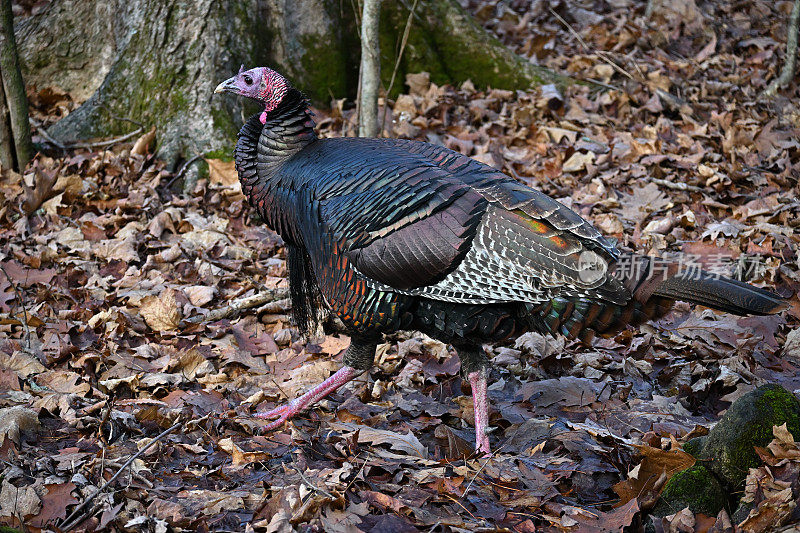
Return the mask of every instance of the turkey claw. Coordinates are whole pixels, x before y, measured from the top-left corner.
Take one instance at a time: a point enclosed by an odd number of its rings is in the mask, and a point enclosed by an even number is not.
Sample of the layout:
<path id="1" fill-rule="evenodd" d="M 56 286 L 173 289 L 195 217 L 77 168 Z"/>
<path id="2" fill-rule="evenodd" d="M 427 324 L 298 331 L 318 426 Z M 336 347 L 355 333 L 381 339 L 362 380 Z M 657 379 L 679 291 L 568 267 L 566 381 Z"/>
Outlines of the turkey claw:
<path id="1" fill-rule="evenodd" d="M 294 416 L 299 410 L 291 403 L 276 408 L 269 411 L 255 413 L 253 416 L 256 418 L 269 420 L 274 418 L 278 418 L 259 429 L 263 432 L 269 431 L 280 427 L 285 422 Z"/>

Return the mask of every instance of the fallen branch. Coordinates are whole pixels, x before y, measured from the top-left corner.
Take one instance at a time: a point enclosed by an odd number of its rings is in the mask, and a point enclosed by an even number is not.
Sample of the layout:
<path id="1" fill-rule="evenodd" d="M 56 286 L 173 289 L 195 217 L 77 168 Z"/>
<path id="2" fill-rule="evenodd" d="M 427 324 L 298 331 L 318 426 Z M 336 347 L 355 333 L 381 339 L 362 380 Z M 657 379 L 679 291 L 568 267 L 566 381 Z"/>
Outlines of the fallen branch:
<path id="1" fill-rule="evenodd" d="M 403 34 L 398 54 L 396 58 L 389 84 L 385 92 L 384 107 L 382 114 L 380 129 L 380 135 L 383 136 L 387 111 L 386 107 L 386 98 L 388 98 L 393 88 L 400 63 L 407 45 L 414 13 L 417 6 L 418 0 L 414 0 L 414 2 L 410 9 Z"/>
<path id="2" fill-rule="evenodd" d="M 91 515 L 91 512 L 83 513 L 83 510 L 104 490 L 119 477 L 120 474 L 132 464 L 135 459 L 142 455 L 155 444 L 182 425 L 182 422 L 177 422 L 169 428 L 165 430 L 153 439 L 144 447 L 128 459 L 116 473 L 105 483 L 93 493 L 66 518 L 65 518 L 60 527 L 60 530 L 69 531 L 82 522 Z"/>
<path id="3" fill-rule="evenodd" d="M 800 23 L 800 0 L 795 0 L 789 19 L 787 34 L 787 38 L 786 61 L 779 77 L 772 81 L 769 86 L 765 89 L 761 96 L 767 98 L 774 96 L 779 88 L 785 88 L 793 79 L 797 61 L 798 43 L 798 27 Z"/>
<path id="4" fill-rule="evenodd" d="M 108 146 L 123 142 L 137 135 L 143 131 L 142 126 L 131 132 L 121 136 L 106 140 L 94 142 L 84 142 L 62 143 L 58 141 L 48 134 L 45 128 L 39 123 L 30 118 L 30 122 L 36 129 L 38 134 L 48 143 L 61 150 L 81 148 L 90 149 Z"/>
<path id="5" fill-rule="evenodd" d="M 650 181 L 658 185 L 660 185 L 673 190 L 685 191 L 694 192 L 702 192 L 705 190 L 700 187 L 691 185 L 684 183 L 678 183 L 662 179 L 656 178 L 650 178 Z"/>
<path id="6" fill-rule="evenodd" d="M 39 135 L 48 143 L 52 145 L 61 150 L 66 150 L 66 146 L 52 137 L 47 133 L 46 129 L 42 127 L 41 123 L 37 122 L 33 118 L 29 118 L 30 122 L 32 126 L 36 129 L 38 135 Z"/>
<path id="7" fill-rule="evenodd" d="M 197 324 L 203 322 L 212 322 L 230 317 L 236 315 L 242 311 L 274 302 L 276 311 L 267 310 L 266 312 L 283 312 L 286 310 L 288 293 L 288 289 L 270 289 L 260 293 L 235 300 L 229 303 L 227 307 L 213 310 L 207 314 L 202 316 L 198 316 L 187 318 L 184 322 L 188 324 Z"/>
<path id="8" fill-rule="evenodd" d="M 84 143 L 82 142 L 65 144 L 64 146 L 69 149 L 76 148 L 84 148 L 88 149 L 97 148 L 108 146 L 123 142 L 143 132 L 143 128 L 139 128 L 129 133 L 118 137 L 103 141 Z"/>

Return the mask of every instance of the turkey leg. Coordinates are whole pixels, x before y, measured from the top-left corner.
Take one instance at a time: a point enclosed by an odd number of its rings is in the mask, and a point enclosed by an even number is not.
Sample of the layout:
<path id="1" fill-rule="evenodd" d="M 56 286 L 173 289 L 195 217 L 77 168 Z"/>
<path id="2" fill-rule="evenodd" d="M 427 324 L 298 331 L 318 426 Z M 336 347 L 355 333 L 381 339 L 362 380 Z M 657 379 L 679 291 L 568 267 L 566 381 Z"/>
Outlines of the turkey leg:
<path id="1" fill-rule="evenodd" d="M 488 408 L 487 381 L 485 371 L 482 370 L 469 373 L 468 378 L 472 389 L 474 412 L 474 423 L 476 438 L 476 450 L 486 455 L 491 455 L 491 449 L 489 439 L 487 432 L 488 426 Z"/>
<path id="2" fill-rule="evenodd" d="M 353 340 L 343 358 L 344 366 L 332 376 L 299 397 L 284 405 L 271 410 L 257 413 L 253 416 L 262 419 L 277 419 L 263 427 L 261 431 L 268 431 L 276 428 L 300 412 L 304 410 L 372 367 L 377 343 L 364 343 Z"/>
<path id="3" fill-rule="evenodd" d="M 481 452 L 485 455 L 491 455 L 491 448 L 487 432 L 489 420 L 489 403 L 487 391 L 487 372 L 489 361 L 481 347 L 468 345 L 456 347 L 461 363 L 462 375 L 466 377 L 471 386 L 473 398 L 475 435 L 476 435 L 476 451 Z"/>

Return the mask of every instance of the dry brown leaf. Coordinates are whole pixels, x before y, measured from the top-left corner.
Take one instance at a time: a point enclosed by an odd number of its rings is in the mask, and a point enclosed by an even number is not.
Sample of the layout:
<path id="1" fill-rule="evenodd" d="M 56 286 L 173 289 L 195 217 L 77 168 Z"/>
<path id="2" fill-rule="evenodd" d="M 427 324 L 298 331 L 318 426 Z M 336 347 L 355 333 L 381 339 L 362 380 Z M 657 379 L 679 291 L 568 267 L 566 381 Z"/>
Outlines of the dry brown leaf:
<path id="1" fill-rule="evenodd" d="M 388 444 L 393 451 L 404 453 L 416 457 L 427 458 L 428 454 L 427 448 L 421 443 L 413 433 L 409 431 L 406 435 L 387 430 L 376 429 L 365 425 L 334 422 L 329 425 L 339 430 L 358 431 L 358 443 L 368 442 L 374 445 L 381 444 Z"/>
<path id="2" fill-rule="evenodd" d="M 127 262 L 139 261 L 139 256 L 136 247 L 136 241 L 134 237 L 127 237 L 120 239 L 109 239 L 98 242 L 91 248 L 96 256 L 106 259 L 114 259 Z"/>
<path id="3" fill-rule="evenodd" d="M 268 460 L 271 456 L 271 452 L 246 452 L 239 447 L 230 437 L 225 439 L 221 439 L 218 443 L 219 448 L 231 455 L 232 461 L 235 466 L 238 466 L 255 462 Z"/>
<path id="4" fill-rule="evenodd" d="M 760 503 L 756 509 L 752 510 L 746 519 L 739 524 L 740 530 L 746 533 L 763 533 L 784 525 L 788 522 L 792 515 L 792 513 L 797 506 L 797 502 L 794 497 L 791 487 L 787 487 L 786 489 L 772 494 L 765 500 Z"/>
<path id="5" fill-rule="evenodd" d="M 7 435 L 15 444 L 19 445 L 22 433 L 33 431 L 38 431 L 40 425 L 36 411 L 22 406 L 7 407 L 9 408 L 0 409 L 0 446 L 5 440 Z"/>
<path id="6" fill-rule="evenodd" d="M 643 460 L 631 473 L 629 478 L 614 485 L 613 489 L 621 498 L 620 504 L 624 504 L 631 500 L 645 495 L 649 492 L 660 489 L 674 474 L 692 466 L 695 462 L 695 458 L 680 449 L 674 449 L 668 451 L 644 445 L 635 446 L 643 456 Z M 656 487 L 657 482 L 662 486 Z"/>
<path id="7" fill-rule="evenodd" d="M 586 153 L 580 152 L 575 152 L 562 166 L 562 170 L 565 172 L 577 172 L 585 169 L 587 164 L 591 164 L 596 158 L 595 154 L 591 152 Z"/>
<path id="8" fill-rule="evenodd" d="M 206 286 L 196 285 L 194 286 L 184 287 L 183 292 L 189 300 L 191 304 L 196 306 L 201 307 L 210 302 L 213 298 L 217 288 L 210 286 Z"/>
<path id="9" fill-rule="evenodd" d="M 73 482 L 61 484 L 46 484 L 44 489 L 48 492 L 42 496 L 42 506 L 41 511 L 35 518 L 31 520 L 31 525 L 42 528 L 52 523 L 57 519 L 66 518 L 66 508 L 71 505 L 78 502 L 78 499 L 71 495 L 76 486 Z"/>
<path id="10" fill-rule="evenodd" d="M 21 351 L 16 351 L 10 356 L 0 351 L 0 367 L 15 372 L 20 378 L 26 378 L 31 375 L 41 373 L 47 370 L 37 359 L 26 353 Z"/>
<path id="11" fill-rule="evenodd" d="M 38 515 L 42 507 L 41 500 L 32 486 L 18 487 L 14 486 L 7 480 L 3 478 L 0 490 L 0 516 L 9 517 L 21 517 L 23 518 Z"/>
<path id="12" fill-rule="evenodd" d="M 205 159 L 209 166 L 209 180 L 212 184 L 216 184 L 230 187 L 239 183 L 239 179 L 235 167 L 235 163 L 232 161 L 224 161 L 217 159 Z"/>
<path id="13" fill-rule="evenodd" d="M 199 490 L 185 490 L 178 493 L 177 495 L 179 499 L 185 499 L 190 504 L 195 503 L 200 505 L 204 515 L 212 516 L 223 511 L 232 511 L 244 508 L 244 501 L 242 497 L 242 491 L 220 491 L 197 489 Z"/>
<path id="14" fill-rule="evenodd" d="M 57 180 L 63 165 L 62 164 L 56 168 L 47 171 L 43 170 L 38 166 L 34 166 L 34 173 L 32 177 L 33 184 L 29 186 L 23 181 L 22 185 L 24 190 L 24 200 L 22 206 L 23 211 L 27 215 L 31 215 L 44 204 L 43 203 L 60 193 L 54 190 L 54 186 Z"/>
<path id="15" fill-rule="evenodd" d="M 131 155 L 144 155 L 148 152 L 148 148 L 154 143 L 156 135 L 156 128 L 154 125 L 150 130 L 139 137 L 134 144 L 131 150 Z"/>
<path id="16" fill-rule="evenodd" d="M 173 330 L 179 326 L 182 316 L 181 310 L 177 303 L 174 289 L 168 288 L 163 290 L 159 296 L 150 295 L 142 299 L 139 312 L 151 329 L 158 332 L 165 332 Z"/>

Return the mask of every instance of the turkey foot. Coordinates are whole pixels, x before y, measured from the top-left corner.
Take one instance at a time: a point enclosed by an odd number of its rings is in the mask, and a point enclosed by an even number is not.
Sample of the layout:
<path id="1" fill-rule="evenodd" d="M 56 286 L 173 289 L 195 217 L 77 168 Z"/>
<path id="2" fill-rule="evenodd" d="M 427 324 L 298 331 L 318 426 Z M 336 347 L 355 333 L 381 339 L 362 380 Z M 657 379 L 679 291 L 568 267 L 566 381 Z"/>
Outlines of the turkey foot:
<path id="1" fill-rule="evenodd" d="M 344 366 L 332 376 L 320 384 L 314 387 L 303 395 L 291 401 L 287 404 L 268 411 L 260 412 L 254 414 L 254 418 L 267 419 L 277 418 L 278 419 L 264 426 L 260 431 L 268 431 L 277 428 L 286 421 L 336 390 L 362 373 L 362 371 L 349 366 Z"/>
<path id="2" fill-rule="evenodd" d="M 472 389 L 474 412 L 474 423 L 476 438 L 476 450 L 483 453 L 487 457 L 491 455 L 491 450 L 488 435 L 486 432 L 488 428 L 488 408 L 487 381 L 485 371 L 475 371 L 468 374 L 468 378 Z"/>

